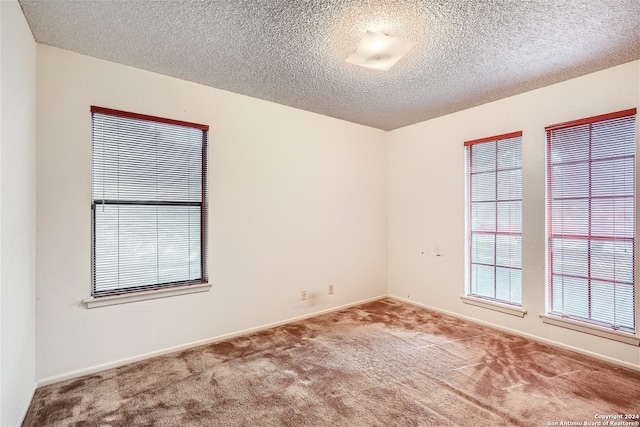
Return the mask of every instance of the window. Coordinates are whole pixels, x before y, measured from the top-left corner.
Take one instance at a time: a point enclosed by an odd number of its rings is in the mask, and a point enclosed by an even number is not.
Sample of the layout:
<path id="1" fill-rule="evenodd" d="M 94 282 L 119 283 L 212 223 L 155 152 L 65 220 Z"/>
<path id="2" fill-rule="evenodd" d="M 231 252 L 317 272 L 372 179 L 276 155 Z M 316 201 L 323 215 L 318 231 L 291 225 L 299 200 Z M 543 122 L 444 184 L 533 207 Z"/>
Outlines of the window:
<path id="1" fill-rule="evenodd" d="M 97 107 L 92 107 L 93 165 L 92 202 L 93 232 L 93 276 L 92 297 L 99 297 L 207 282 L 206 266 L 207 214 L 206 192 L 207 126 Z"/>
<path id="2" fill-rule="evenodd" d="M 547 127 L 547 150 L 548 258 L 548 308 L 549 314 L 625 332 L 633 332 L 635 328 L 634 254 L 635 250 L 635 109 L 634 109 Z"/>
<path id="3" fill-rule="evenodd" d="M 515 306 L 522 306 L 521 278 L 522 218 L 522 158 L 521 141 L 522 131 L 483 139 L 465 142 L 467 157 L 467 185 L 468 279 L 468 295 Z"/>

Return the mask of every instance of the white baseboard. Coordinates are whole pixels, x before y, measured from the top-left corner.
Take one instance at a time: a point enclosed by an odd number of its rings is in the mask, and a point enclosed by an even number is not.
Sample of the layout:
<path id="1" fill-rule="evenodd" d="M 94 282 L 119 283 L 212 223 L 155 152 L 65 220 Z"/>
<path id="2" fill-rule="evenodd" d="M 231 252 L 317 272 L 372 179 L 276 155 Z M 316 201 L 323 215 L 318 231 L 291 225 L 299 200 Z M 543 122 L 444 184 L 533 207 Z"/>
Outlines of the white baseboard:
<path id="1" fill-rule="evenodd" d="M 404 298 L 388 294 L 386 297 L 427 309 L 478 324 L 526 338 L 542 343 L 568 350 L 591 357 L 613 364 L 637 371 L 640 371 L 640 366 L 621 360 L 613 358 L 589 351 L 537 336 L 513 329 L 505 327 L 466 316 L 444 310 Z"/>
<path id="2" fill-rule="evenodd" d="M 23 423 L 26 417 L 28 411 L 30 407 L 37 388 L 37 384 L 34 382 L 33 386 L 33 390 L 31 391 L 30 396 L 24 407 L 18 420 L 17 426 L 21 426 Z"/>
<path id="3" fill-rule="evenodd" d="M 351 303 L 263 325 L 201 340 L 179 345 L 118 360 L 38 380 L 36 384 L 36 388 L 79 377 L 92 374 L 147 359 L 195 347 L 209 344 L 268 329 L 294 322 L 329 313 L 385 298 L 389 298 L 438 312 L 454 317 L 482 325 L 539 342 L 568 350 L 620 366 L 635 370 L 640 372 L 640 366 L 617 359 L 606 356 L 516 330 L 462 315 L 390 294 L 386 294 Z M 29 405 L 28 404 L 23 413 L 22 420 L 26 415 Z"/>
<path id="4" fill-rule="evenodd" d="M 40 387 L 75 378 L 96 373 L 128 364 L 155 357 L 195 347 L 209 344 L 268 329 L 294 322 L 329 313 L 385 298 L 389 295 L 383 295 L 374 297 L 347 304 L 322 310 L 296 317 L 230 333 L 163 349 L 150 352 L 78 370 L 62 374 L 41 379 L 37 381 L 37 387 Z"/>

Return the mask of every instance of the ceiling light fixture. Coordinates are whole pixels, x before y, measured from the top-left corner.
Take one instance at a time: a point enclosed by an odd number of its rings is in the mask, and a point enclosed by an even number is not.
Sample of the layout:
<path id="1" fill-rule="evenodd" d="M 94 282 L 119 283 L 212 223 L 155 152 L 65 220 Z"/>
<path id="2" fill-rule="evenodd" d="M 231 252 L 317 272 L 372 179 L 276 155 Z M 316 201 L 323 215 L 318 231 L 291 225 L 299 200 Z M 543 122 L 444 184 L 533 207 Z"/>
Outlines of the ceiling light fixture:
<path id="1" fill-rule="evenodd" d="M 346 62 L 364 67 L 378 70 L 387 71 L 409 52 L 415 43 L 413 42 L 370 31 L 367 31 L 353 53 L 345 60 Z"/>

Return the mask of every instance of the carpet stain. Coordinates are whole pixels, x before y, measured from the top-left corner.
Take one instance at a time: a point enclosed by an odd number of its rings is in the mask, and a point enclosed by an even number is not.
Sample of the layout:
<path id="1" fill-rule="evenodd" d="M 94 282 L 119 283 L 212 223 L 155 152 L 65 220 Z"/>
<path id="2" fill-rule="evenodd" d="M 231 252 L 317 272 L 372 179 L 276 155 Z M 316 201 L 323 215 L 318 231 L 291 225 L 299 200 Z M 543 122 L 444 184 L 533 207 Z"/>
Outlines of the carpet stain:
<path id="1" fill-rule="evenodd" d="M 36 426 L 44 426 L 53 425 L 59 422 L 69 419 L 73 417 L 73 408 L 79 405 L 82 401 L 82 397 L 74 397 L 72 398 L 61 398 L 47 404 L 42 405 L 42 407 L 38 409 L 33 425 Z"/>
<path id="2" fill-rule="evenodd" d="M 60 388 L 59 393 L 64 394 L 77 389 L 87 383 L 87 379 L 82 378 L 84 379 L 79 379 L 68 384 L 63 387 Z"/>

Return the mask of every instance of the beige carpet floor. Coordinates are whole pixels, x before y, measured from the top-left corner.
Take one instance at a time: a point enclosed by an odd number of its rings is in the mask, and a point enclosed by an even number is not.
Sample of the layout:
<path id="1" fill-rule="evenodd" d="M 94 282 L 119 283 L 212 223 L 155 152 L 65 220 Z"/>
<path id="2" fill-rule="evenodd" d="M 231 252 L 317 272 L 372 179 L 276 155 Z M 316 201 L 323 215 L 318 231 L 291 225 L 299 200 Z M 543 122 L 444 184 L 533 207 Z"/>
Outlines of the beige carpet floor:
<path id="1" fill-rule="evenodd" d="M 563 422 L 598 422 L 596 415 L 636 414 L 640 412 L 640 373 L 390 299 L 385 299 L 264 331 L 151 359 L 95 374 L 39 388 L 36 393 L 23 425 L 32 426 L 547 426 Z"/>

